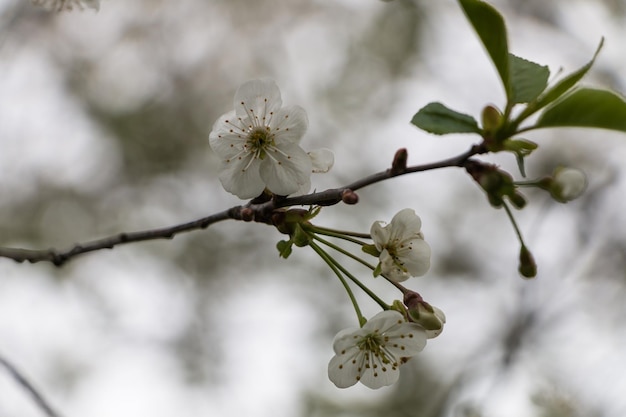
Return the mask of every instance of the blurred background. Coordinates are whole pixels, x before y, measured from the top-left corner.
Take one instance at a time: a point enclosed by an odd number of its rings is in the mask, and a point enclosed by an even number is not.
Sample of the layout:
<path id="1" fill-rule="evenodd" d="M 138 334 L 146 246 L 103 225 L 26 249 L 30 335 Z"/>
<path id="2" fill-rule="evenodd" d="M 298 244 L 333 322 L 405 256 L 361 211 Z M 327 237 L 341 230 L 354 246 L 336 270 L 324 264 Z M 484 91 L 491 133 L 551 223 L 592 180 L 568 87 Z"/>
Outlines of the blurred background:
<path id="1" fill-rule="evenodd" d="M 361 190 L 359 205 L 324 208 L 315 224 L 367 233 L 374 220 L 389 221 L 396 212 L 410 206 L 422 217 L 424 234 L 433 251 L 431 272 L 405 283 L 448 315 L 444 332 L 403 368 L 399 384 L 373 392 L 361 386 L 339 391 L 326 377 L 335 332 L 358 323 L 340 283 L 310 250 L 297 248 L 288 260 L 280 260 L 274 244 L 284 237 L 266 225 L 225 222 L 169 240 L 127 245 L 82 256 L 59 268 L 0 259 L 0 355 L 24 373 L 64 417 L 194 416 L 299 417 L 351 416 L 558 417 L 626 415 L 626 302 L 626 183 L 625 178 L 626 136 L 605 131 L 560 129 L 528 134 L 541 148 L 526 162 L 529 177 L 549 174 L 557 164 L 582 168 L 590 179 L 586 195 L 566 205 L 555 203 L 544 192 L 526 192 L 531 204 L 516 217 L 540 268 L 536 280 L 524 281 L 517 274 L 518 243 L 503 210 L 492 210 L 482 192 L 461 169 L 449 169 L 401 177 Z M 312 177 L 316 190 L 340 186 L 388 167 L 397 148 L 406 147 L 412 165 L 458 155 L 478 140 L 470 135 L 430 136 L 408 124 L 415 111 L 433 100 L 477 117 L 485 104 L 503 105 L 504 97 L 496 73 L 455 1 L 399 0 L 389 3 L 372 0 L 258 1 L 236 0 L 103 0 L 99 11 L 50 12 L 25 0 L 0 0 L 0 246 L 57 249 L 108 235 L 184 223 L 241 203 L 222 189 L 217 177 L 219 162 L 207 144 L 213 121 L 231 109 L 235 89 L 250 78 L 269 77 L 278 81 L 285 104 L 299 104 L 307 110 L 311 127 L 301 143 L 305 149 L 330 148 L 336 153 L 332 172 Z M 590 59 L 603 35 L 606 44 L 585 84 L 626 92 L 626 3 L 622 0 L 493 0 L 508 21 L 511 52 L 551 67 L 552 77 L 578 69 Z M 0 367 L 0 417 L 43 416 L 29 395 Z M 401 295 L 347 259 L 345 265 L 390 302 Z M 491 156 L 486 159 L 516 173 L 512 156 Z M 359 294 L 366 317 L 377 313 L 377 305 Z"/>

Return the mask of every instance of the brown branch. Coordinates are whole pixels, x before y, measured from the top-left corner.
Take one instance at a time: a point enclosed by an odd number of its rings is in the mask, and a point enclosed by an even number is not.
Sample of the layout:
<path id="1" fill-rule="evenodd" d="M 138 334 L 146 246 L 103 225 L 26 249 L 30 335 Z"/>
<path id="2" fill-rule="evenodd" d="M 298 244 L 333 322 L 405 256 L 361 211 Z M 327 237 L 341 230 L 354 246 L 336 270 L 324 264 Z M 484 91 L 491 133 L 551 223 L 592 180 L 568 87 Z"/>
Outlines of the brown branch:
<path id="1" fill-rule="evenodd" d="M 56 266 L 60 266 L 69 260 L 79 255 L 102 249 L 111 249 L 118 245 L 149 240 L 164 239 L 171 239 L 178 234 L 195 230 L 204 229 L 213 224 L 227 219 L 250 221 L 272 224 L 272 215 L 275 209 L 293 206 L 329 206 L 337 204 L 343 200 L 345 196 L 349 195 L 351 200 L 345 203 L 356 203 L 354 191 L 397 176 L 448 167 L 462 167 L 475 155 L 487 152 L 483 145 L 474 145 L 468 151 L 455 157 L 433 163 L 407 167 L 403 164 L 394 163 L 392 168 L 366 177 L 340 188 L 331 189 L 298 197 L 284 197 L 264 198 L 265 196 L 253 200 L 245 206 L 236 206 L 224 211 L 193 221 L 174 226 L 135 232 L 123 233 L 84 243 L 79 243 L 64 251 L 60 251 L 53 248 L 46 250 L 36 250 L 16 248 L 0 248 L 0 257 L 10 258 L 18 262 L 27 261 L 31 263 L 44 262 L 50 262 Z"/>
<path id="2" fill-rule="evenodd" d="M 60 417 L 60 414 L 54 411 L 54 410 L 45 399 L 41 393 L 36 389 L 20 371 L 7 360 L 0 356 L 0 365 L 4 366 L 17 383 L 25 389 L 32 397 L 34 401 L 45 414 L 47 417 Z"/>
<path id="3" fill-rule="evenodd" d="M 127 233 L 122 233 L 108 237 L 84 243 L 80 243 L 65 251 L 59 251 L 55 249 L 41 250 L 35 250 L 16 248 L 0 248 L 0 257 L 10 258 L 18 262 L 22 262 L 26 261 L 33 263 L 45 261 L 53 263 L 56 266 L 60 266 L 75 256 L 94 251 L 104 249 L 111 249 L 118 245 L 149 240 L 162 239 L 171 239 L 177 234 L 194 230 L 203 229 L 217 222 L 229 219 L 241 219 L 241 205 L 227 210 L 190 222 L 170 227 Z"/>

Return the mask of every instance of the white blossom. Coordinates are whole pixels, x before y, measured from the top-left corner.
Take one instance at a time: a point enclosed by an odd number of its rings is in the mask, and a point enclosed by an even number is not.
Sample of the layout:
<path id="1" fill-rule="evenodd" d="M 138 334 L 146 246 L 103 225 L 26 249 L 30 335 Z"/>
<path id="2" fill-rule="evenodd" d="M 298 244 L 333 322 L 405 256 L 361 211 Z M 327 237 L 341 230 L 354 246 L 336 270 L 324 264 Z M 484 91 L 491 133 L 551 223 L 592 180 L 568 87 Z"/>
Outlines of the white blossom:
<path id="1" fill-rule="evenodd" d="M 412 209 L 404 209 L 397 213 L 389 224 L 383 227 L 379 221 L 373 223 L 370 233 L 376 248 L 380 252 L 379 259 L 382 274 L 392 280 L 398 282 L 406 280 L 411 276 L 422 276 L 429 270 L 431 250 L 429 246 L 424 240 L 424 236 L 421 230 L 421 220 Z"/>
<path id="2" fill-rule="evenodd" d="M 289 195 L 297 192 L 306 194 L 310 187 L 310 177 L 313 172 L 326 172 L 331 168 L 334 160 L 330 151 L 322 150 L 308 154 L 298 145 L 308 126 L 308 120 L 304 109 L 298 106 L 289 106 L 283 107 L 280 92 L 275 82 L 271 80 L 254 80 L 245 83 L 236 91 L 234 102 L 235 109 L 219 118 L 215 123 L 209 137 L 210 145 L 213 150 L 223 161 L 219 177 L 224 188 L 229 192 L 243 199 L 252 198 L 261 194 L 265 188 L 277 195 Z"/>
<path id="3" fill-rule="evenodd" d="M 424 329 L 417 324 L 404 321 L 403 315 L 393 309 L 379 313 L 370 319 L 362 328 L 344 329 L 336 335 L 333 344 L 335 355 L 331 360 L 328 367 L 328 377 L 338 388 L 345 388 L 354 385 L 359 381 L 369 388 L 375 389 L 392 384 L 399 379 L 399 366 L 409 358 L 422 351 L 426 344 L 427 338 Z"/>

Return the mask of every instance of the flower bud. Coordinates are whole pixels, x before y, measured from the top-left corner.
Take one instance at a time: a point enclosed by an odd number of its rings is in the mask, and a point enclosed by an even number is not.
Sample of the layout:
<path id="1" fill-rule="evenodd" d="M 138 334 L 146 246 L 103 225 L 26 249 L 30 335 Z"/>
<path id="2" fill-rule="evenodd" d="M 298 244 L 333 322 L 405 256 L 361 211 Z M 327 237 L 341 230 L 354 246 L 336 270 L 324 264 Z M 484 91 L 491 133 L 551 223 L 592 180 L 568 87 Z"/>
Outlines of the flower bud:
<path id="1" fill-rule="evenodd" d="M 537 273 L 537 267 L 536 263 L 532 254 L 525 245 L 521 247 L 519 259 L 519 273 L 525 278 L 534 278 Z"/>
<path id="2" fill-rule="evenodd" d="M 556 201 L 563 203 L 576 199 L 585 191 L 587 184 L 587 180 L 585 174 L 581 170 L 570 168 L 559 167 L 554 172 L 552 180 L 549 187 L 549 192 Z"/>
<path id="3" fill-rule="evenodd" d="M 404 298 L 404 302 L 407 308 L 410 319 L 424 328 L 426 332 L 427 338 L 433 338 L 438 336 L 443 330 L 446 319 L 445 315 L 442 310 L 426 302 L 418 293 L 410 291 L 405 294 Z"/>

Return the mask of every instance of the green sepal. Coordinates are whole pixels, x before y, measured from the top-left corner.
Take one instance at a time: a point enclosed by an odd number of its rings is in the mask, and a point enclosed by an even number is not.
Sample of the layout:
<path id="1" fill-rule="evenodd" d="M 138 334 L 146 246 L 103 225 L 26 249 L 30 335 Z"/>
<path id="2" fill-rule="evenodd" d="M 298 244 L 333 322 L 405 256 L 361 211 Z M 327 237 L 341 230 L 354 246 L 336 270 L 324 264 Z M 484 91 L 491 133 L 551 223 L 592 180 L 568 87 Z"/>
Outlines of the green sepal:
<path id="1" fill-rule="evenodd" d="M 374 277 L 378 277 L 382 272 L 382 264 L 379 262 L 374 271 L 373 270 L 373 275 Z"/>
<path id="2" fill-rule="evenodd" d="M 371 244 L 372 245 L 363 245 L 361 248 L 362 251 L 368 254 L 378 258 L 380 256 L 380 252 L 378 250 L 375 245 Z"/>
<path id="3" fill-rule="evenodd" d="M 296 223 L 294 229 L 292 237 L 293 242 L 297 247 L 301 247 L 308 246 L 312 238 L 310 234 L 303 230 L 303 229 L 299 223 Z"/>
<path id="4" fill-rule="evenodd" d="M 568 94 L 546 109 L 540 116 L 533 128 L 562 127 L 579 127 L 598 128 L 626 132 L 626 102 L 623 97 L 611 91 L 586 88 L 580 88 Z"/>
<path id="5" fill-rule="evenodd" d="M 482 133 L 477 122 L 472 116 L 454 111 L 450 109 L 441 103 L 437 102 L 433 102 L 426 105 L 415 114 L 411 121 L 412 124 L 427 132 L 439 135 L 455 133 Z"/>
<path id="6" fill-rule="evenodd" d="M 289 257 L 292 252 L 292 241 L 290 241 L 282 240 L 278 242 L 276 246 L 279 252 L 279 256 L 285 259 Z"/>
<path id="7" fill-rule="evenodd" d="M 512 152 L 515 154 L 518 167 L 522 176 L 522 177 L 526 177 L 525 166 L 525 162 L 524 158 L 532 153 L 538 146 L 537 144 L 531 141 L 524 139 L 506 139 L 502 144 L 502 149 L 506 151 Z"/>
<path id="8" fill-rule="evenodd" d="M 405 321 L 409 321 L 407 308 L 405 306 L 402 301 L 398 300 L 394 300 L 391 306 L 390 310 L 393 310 L 398 312 L 402 314 L 405 320 Z"/>

